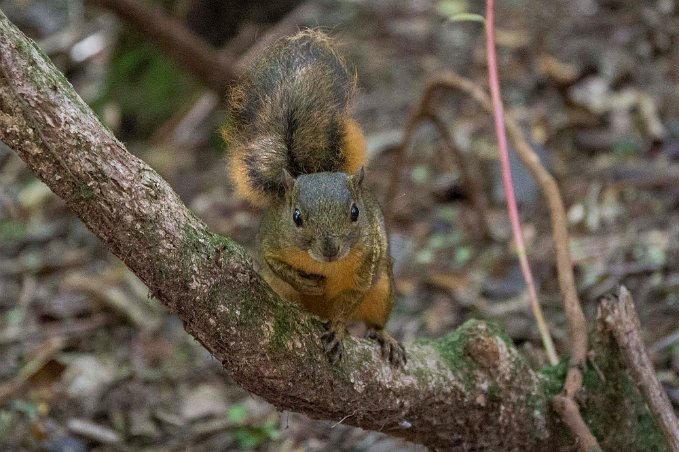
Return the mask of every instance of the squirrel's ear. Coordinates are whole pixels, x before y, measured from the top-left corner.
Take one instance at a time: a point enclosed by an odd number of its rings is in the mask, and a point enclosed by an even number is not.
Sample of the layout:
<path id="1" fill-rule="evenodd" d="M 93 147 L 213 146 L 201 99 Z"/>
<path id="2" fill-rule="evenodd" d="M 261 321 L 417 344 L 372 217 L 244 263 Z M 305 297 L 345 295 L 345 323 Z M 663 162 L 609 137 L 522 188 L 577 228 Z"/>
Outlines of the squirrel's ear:
<path id="1" fill-rule="evenodd" d="M 352 180 L 357 188 L 361 186 L 363 180 L 365 175 L 365 170 L 364 166 L 361 166 L 359 170 L 354 174 L 351 177 Z"/>
<path id="2" fill-rule="evenodd" d="M 282 174 L 281 176 L 284 188 L 286 192 L 290 192 L 293 188 L 295 184 L 296 180 L 286 169 L 282 169 Z"/>

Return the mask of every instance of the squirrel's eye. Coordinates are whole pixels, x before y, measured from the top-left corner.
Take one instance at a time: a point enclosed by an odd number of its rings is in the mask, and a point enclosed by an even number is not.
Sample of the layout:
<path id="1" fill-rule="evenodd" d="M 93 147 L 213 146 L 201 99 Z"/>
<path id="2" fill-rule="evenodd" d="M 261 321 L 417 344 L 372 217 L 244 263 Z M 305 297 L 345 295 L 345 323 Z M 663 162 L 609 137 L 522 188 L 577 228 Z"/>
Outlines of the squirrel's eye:
<path id="1" fill-rule="evenodd" d="M 354 222 L 358 220 L 359 210 L 356 204 L 352 204 L 351 209 L 350 216 L 351 214 L 351 221 Z"/>
<path id="2" fill-rule="evenodd" d="M 295 209 L 293 213 L 293 220 L 297 227 L 301 227 L 303 224 L 303 222 L 300 210 L 299 209 Z"/>

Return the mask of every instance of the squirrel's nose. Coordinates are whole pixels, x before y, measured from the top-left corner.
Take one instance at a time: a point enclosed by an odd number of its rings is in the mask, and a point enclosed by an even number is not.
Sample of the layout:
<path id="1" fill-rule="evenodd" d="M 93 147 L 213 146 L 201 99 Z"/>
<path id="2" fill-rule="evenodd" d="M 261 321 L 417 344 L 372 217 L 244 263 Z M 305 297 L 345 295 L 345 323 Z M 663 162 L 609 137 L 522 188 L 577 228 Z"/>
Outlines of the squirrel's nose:
<path id="1" fill-rule="evenodd" d="M 329 237 L 324 237 L 322 245 L 322 250 L 323 256 L 329 260 L 331 260 L 337 256 L 339 251 L 339 245 L 333 238 Z"/>

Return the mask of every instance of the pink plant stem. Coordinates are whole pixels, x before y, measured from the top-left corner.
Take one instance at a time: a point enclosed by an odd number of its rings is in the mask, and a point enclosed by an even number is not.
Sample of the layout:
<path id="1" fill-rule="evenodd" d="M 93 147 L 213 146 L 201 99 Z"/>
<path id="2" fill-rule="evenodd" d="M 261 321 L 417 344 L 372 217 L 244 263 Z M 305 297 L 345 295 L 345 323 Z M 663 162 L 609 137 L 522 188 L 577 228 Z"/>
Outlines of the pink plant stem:
<path id="1" fill-rule="evenodd" d="M 500 154 L 503 184 L 508 206 L 508 211 L 521 268 L 529 293 L 533 313 L 536 319 L 547 357 L 552 365 L 557 364 L 558 360 L 552 340 L 539 303 L 533 278 L 528 261 L 521 228 L 511 173 L 505 127 L 504 113 L 500 90 L 495 45 L 494 10 L 494 0 L 486 0 L 486 49 L 489 80 L 493 109 L 495 128 Z"/>

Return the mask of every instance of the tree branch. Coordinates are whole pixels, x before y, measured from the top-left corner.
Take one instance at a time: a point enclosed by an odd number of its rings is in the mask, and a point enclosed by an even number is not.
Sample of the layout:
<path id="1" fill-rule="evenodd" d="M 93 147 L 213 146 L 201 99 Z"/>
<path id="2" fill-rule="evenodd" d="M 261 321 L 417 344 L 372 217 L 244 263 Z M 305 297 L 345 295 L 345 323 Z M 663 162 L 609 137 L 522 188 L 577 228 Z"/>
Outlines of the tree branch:
<path id="1" fill-rule="evenodd" d="M 230 56 L 214 47 L 185 27 L 182 23 L 166 14 L 164 10 L 159 6 L 133 0 L 87 0 L 91 3 L 111 10 L 124 19 L 135 25 L 139 30 L 161 46 L 164 51 L 182 67 L 190 72 L 209 87 L 221 95 L 225 93 L 229 83 L 235 78 L 234 64 Z"/>
<path id="2" fill-rule="evenodd" d="M 650 411 L 661 428 L 671 451 L 679 452 L 679 423 L 665 391 L 657 378 L 648 352 L 643 341 L 640 322 L 635 310 L 631 295 L 625 287 L 620 287 L 617 296 L 610 295 L 602 298 L 598 307 L 599 328 L 612 334 L 631 372 L 634 381 L 649 407 Z"/>
<path id="3" fill-rule="evenodd" d="M 258 56 L 278 39 L 296 29 L 309 18 L 319 14 L 320 9 L 317 5 L 306 2 L 293 9 L 276 24 L 266 30 L 248 50 L 237 59 L 228 45 L 221 49 L 217 49 L 178 20 L 168 14 L 162 7 L 139 0 L 87 0 L 88 3 L 104 8 L 114 13 L 137 29 L 141 33 L 160 46 L 167 56 L 223 98 L 231 82 Z"/>

